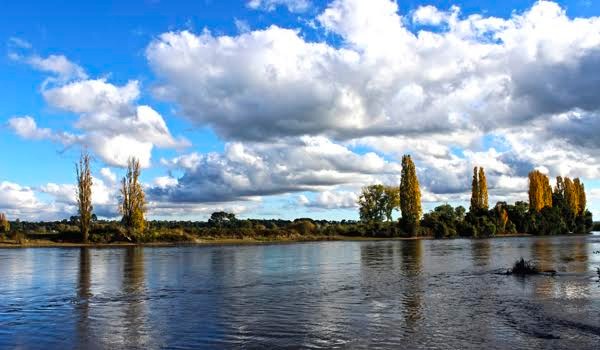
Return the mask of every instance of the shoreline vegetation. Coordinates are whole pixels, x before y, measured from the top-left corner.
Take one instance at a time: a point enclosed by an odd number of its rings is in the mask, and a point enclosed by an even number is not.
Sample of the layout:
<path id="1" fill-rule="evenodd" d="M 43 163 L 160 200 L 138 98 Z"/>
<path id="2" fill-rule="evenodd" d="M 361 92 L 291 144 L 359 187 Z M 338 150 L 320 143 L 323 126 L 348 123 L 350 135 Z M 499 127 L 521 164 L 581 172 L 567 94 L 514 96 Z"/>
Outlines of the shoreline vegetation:
<path id="1" fill-rule="evenodd" d="M 529 202 L 518 201 L 513 204 L 498 202 L 490 209 L 487 180 L 484 168 L 476 166 L 473 170 L 472 188 L 469 211 L 462 206 L 454 207 L 448 204 L 440 205 L 423 215 L 420 186 L 415 165 L 409 155 L 403 156 L 399 185 L 374 184 L 363 188 L 357 202 L 360 221 L 348 220 L 336 221 L 301 218 L 293 220 L 267 219 L 239 219 L 233 213 L 214 212 L 208 221 L 150 221 L 146 219 L 147 204 L 145 194 L 139 178 L 141 173 L 140 162 L 134 158 L 129 160 L 126 173 L 121 182 L 121 196 L 117 205 L 122 216 L 121 221 L 99 220 L 93 212 L 92 197 L 93 181 L 89 155 L 84 152 L 75 167 L 77 214 L 61 221 L 45 222 L 22 222 L 18 218 L 10 222 L 4 213 L 0 213 L 0 247 L 73 246 L 103 246 L 252 243 L 267 243 L 342 240 L 425 239 L 473 238 L 583 234 L 600 229 L 600 224 L 593 222 L 592 214 L 588 210 L 584 185 L 581 180 L 558 176 L 553 189 L 547 175 L 535 169 L 529 173 Z M 399 220 L 393 220 L 393 213 L 400 211 Z"/>
<path id="2" fill-rule="evenodd" d="M 363 237 L 341 236 L 300 236 L 296 237 L 276 238 L 257 237 L 255 238 L 220 238 L 204 237 L 198 238 L 192 241 L 181 241 L 127 242 L 123 241 L 104 243 L 63 242 L 51 240 L 51 236 L 46 239 L 36 239 L 24 241 L 18 241 L 5 239 L 0 241 L 0 249 L 37 248 L 116 248 L 139 247 L 165 247 L 229 245 L 233 246 L 256 245 L 286 244 L 320 242 L 362 242 L 395 241 L 439 240 L 432 236 L 404 237 Z M 523 233 L 515 234 L 500 234 L 495 236 L 474 238 L 462 237 L 455 239 L 467 239 L 471 240 L 488 239 L 497 239 L 531 237 L 549 237 L 551 236 L 534 235 Z M 569 236 L 586 236 L 584 235 L 573 234 Z"/>

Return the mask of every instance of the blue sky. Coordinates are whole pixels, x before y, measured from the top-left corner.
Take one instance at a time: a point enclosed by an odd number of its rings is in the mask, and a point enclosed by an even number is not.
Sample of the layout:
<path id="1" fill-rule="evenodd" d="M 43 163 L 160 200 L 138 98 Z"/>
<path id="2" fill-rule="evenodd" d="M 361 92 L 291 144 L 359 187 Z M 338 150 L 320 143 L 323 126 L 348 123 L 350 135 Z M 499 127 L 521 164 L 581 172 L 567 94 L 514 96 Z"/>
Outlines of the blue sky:
<path id="1" fill-rule="evenodd" d="M 141 152 L 149 157 L 143 175 L 151 201 L 149 217 L 203 219 L 214 210 L 230 210 L 247 217 L 301 217 L 357 219 L 355 200 L 360 187 L 373 182 L 397 183 L 400 155 L 411 152 L 417 163 L 428 209 L 440 203 L 466 204 L 471 166 L 485 166 L 490 174 L 492 201 L 526 199 L 526 171 L 540 167 L 552 177 L 562 175 L 584 178 L 593 214 L 600 216 L 599 143 L 586 141 L 599 123 L 597 85 L 589 76 L 600 68 L 596 53 L 600 47 L 600 3 L 582 0 L 550 2 L 518 1 L 373 1 L 369 7 L 357 0 L 167 1 L 149 0 L 119 2 L 70 1 L 54 2 L 19 1 L 5 4 L 0 18 L 0 41 L 5 47 L 0 59 L 0 82 L 4 96 L 0 108 L 0 148 L 4 150 L 0 178 L 0 209 L 11 217 L 55 219 L 73 215 L 73 165 L 84 146 L 94 155 L 94 176 L 98 179 L 96 206 L 104 216 L 116 216 L 117 187 L 113 180 L 122 175 L 122 159 Z M 535 30 L 546 26 L 559 29 L 560 39 Z M 135 82 L 134 97 L 123 99 L 128 82 Z M 96 96 L 78 95 L 72 88 L 77 86 Z M 136 131 L 117 130 L 131 125 Z"/>

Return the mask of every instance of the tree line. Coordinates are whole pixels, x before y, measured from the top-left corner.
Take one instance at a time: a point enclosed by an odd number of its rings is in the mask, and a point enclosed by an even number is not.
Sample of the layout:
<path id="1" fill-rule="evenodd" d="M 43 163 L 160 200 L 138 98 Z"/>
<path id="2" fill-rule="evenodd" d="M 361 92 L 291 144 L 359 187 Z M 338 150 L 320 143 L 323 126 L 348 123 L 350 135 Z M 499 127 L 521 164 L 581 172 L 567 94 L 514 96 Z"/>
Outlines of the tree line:
<path id="1" fill-rule="evenodd" d="M 404 155 L 402 161 L 402 172 L 399 186 L 393 186 L 377 184 L 364 187 L 358 200 L 360 218 L 363 223 L 371 226 L 376 235 L 423 235 L 439 237 L 453 237 L 457 236 L 476 237 L 518 233 L 547 234 L 588 233 L 594 228 L 592 214 L 588 211 L 584 183 L 578 178 L 574 179 L 558 176 L 554 188 L 550 184 L 549 177 L 538 170 L 531 171 L 528 176 L 528 203 L 520 201 L 513 204 L 498 202 L 493 208 L 489 208 L 488 186 L 484 167 L 474 167 L 469 212 L 462 205 L 455 208 L 447 204 L 438 206 L 428 213 L 422 215 L 421 200 L 421 193 L 414 163 L 409 155 Z M 392 221 L 392 213 L 397 210 L 402 214 L 398 222 Z"/>
<path id="2" fill-rule="evenodd" d="M 4 214 L 0 213 L 0 234 L 20 235 L 32 239 L 51 239 L 59 242 L 74 241 L 101 243 L 120 241 L 148 242 L 153 241 L 192 241 L 196 239 L 244 238 L 263 239 L 320 239 L 331 236 L 365 236 L 388 237 L 402 236 L 467 237 L 482 237 L 512 233 L 547 234 L 586 233 L 593 228 L 592 214 L 586 209 L 587 203 L 584 185 L 579 178 L 557 177 L 555 187 L 551 186 L 548 176 L 536 170 L 529 174 L 529 202 L 519 201 L 513 204 L 499 202 L 490 208 L 485 168 L 474 167 L 469 211 L 462 206 L 453 207 L 447 204 L 440 205 L 423 215 L 420 186 L 415 165 L 409 155 L 403 156 L 400 183 L 392 186 L 377 184 L 364 187 L 358 199 L 360 221 L 348 220 L 337 221 L 300 218 L 292 221 L 277 219 L 237 219 L 233 213 L 214 212 L 208 221 L 147 221 L 145 217 L 146 209 L 146 199 L 140 180 L 141 170 L 139 162 L 135 157 L 129 160 L 125 176 L 121 180 L 119 202 L 120 221 L 97 220 L 92 203 L 93 179 L 91 175 L 90 157 L 85 151 L 75 165 L 77 207 L 79 212 L 68 220 L 49 222 L 9 222 Z M 399 220 L 393 220 L 395 210 L 401 213 Z"/>

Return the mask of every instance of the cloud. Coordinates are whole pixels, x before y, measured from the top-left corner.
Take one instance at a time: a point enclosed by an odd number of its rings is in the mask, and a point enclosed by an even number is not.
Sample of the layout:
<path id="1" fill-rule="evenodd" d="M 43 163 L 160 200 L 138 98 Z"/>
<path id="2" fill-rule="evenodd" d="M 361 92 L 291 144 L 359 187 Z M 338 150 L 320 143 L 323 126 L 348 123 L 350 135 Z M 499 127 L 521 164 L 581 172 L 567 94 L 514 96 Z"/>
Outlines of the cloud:
<path id="1" fill-rule="evenodd" d="M 299 195 L 299 204 L 304 206 L 325 209 L 340 209 L 357 208 L 358 195 L 354 192 L 346 191 L 324 191 L 317 194 L 316 198 L 312 201 L 311 201 L 303 195 Z"/>
<path id="2" fill-rule="evenodd" d="M 9 42 L 9 46 L 13 46 L 20 49 L 31 49 L 32 47 L 31 43 L 28 42 L 28 41 L 21 38 L 15 37 L 10 37 L 8 41 Z"/>
<path id="3" fill-rule="evenodd" d="M 87 79 L 88 75 L 82 67 L 77 64 L 70 61 L 63 55 L 51 55 L 44 57 L 34 54 L 22 54 L 14 52 L 9 52 L 9 57 L 13 60 L 23 62 L 40 71 L 52 74 L 52 78 L 47 79 L 44 85 L 57 82 L 58 83 L 76 79 Z M 14 39 L 10 41 L 18 48 L 23 49 L 29 49 L 32 47 L 26 42 L 17 41 L 21 39 L 12 38 Z"/>
<path id="4" fill-rule="evenodd" d="M 110 168 L 104 167 L 106 168 L 102 168 L 100 171 L 101 176 L 108 182 L 113 184 L 117 182 L 117 176 Z"/>
<path id="5" fill-rule="evenodd" d="M 458 7 L 453 7 L 453 12 L 451 13 L 445 12 L 440 10 L 434 6 L 430 5 L 421 6 L 415 10 L 412 14 L 412 19 L 413 23 L 423 25 L 428 25 L 437 26 L 443 23 L 447 23 L 451 19 L 457 15 L 459 10 Z"/>
<path id="6" fill-rule="evenodd" d="M 144 168 L 150 166 L 153 147 L 182 149 L 190 145 L 185 138 L 176 138 L 172 136 L 162 116 L 149 106 L 135 104 L 140 94 L 138 81 L 130 81 L 123 86 L 119 86 L 109 83 L 104 79 L 87 79 L 69 82 L 58 86 L 43 89 L 42 94 L 51 107 L 80 115 L 74 126 L 82 132 L 78 135 L 67 133 L 58 133 L 45 128 L 38 128 L 34 119 L 30 117 L 21 117 L 9 119 L 9 125 L 19 136 L 29 139 L 50 139 L 68 146 L 77 143 L 87 147 L 109 165 L 124 167 L 130 157 L 137 157 Z"/>
<path id="7" fill-rule="evenodd" d="M 546 165 L 551 175 L 592 176 L 598 174 L 598 144 L 592 134 L 599 121 L 600 100 L 594 95 L 600 85 L 594 73 L 600 69 L 600 18 L 570 18 L 557 3 L 539 0 L 524 12 L 515 12 L 507 19 L 478 14 L 463 16 L 455 5 L 446 11 L 432 6 L 421 7 L 411 13 L 401 14 L 395 1 L 333 0 L 317 17 L 318 29 L 335 39 L 336 46 L 326 41 L 308 41 L 300 31 L 273 26 L 232 36 L 215 35 L 208 31 L 196 34 L 187 31 L 163 33 L 147 47 L 146 57 L 161 83 L 155 89 L 156 96 L 175 103 L 189 120 L 200 126 L 209 126 L 230 143 L 251 147 L 253 159 L 271 159 L 271 150 L 253 145 L 307 137 L 322 137 L 333 143 L 371 148 L 380 160 L 383 153 L 397 159 L 404 153 L 412 153 L 417 163 L 424 190 L 433 199 L 468 199 L 472 166 L 485 166 L 493 199 L 522 199 L 525 188 L 523 178 L 531 169 Z M 252 196 L 306 190 L 299 182 L 280 181 L 288 186 L 257 186 L 235 167 L 227 156 L 193 154 L 171 160 L 187 170 L 179 186 L 203 175 L 224 184 L 234 184 L 231 198 L 238 198 L 245 185 L 254 189 Z M 344 179 L 321 186 L 320 191 L 348 182 Z M 503 141 L 496 148 L 485 145 L 487 138 Z M 294 168 L 292 156 L 280 163 L 287 169 Z M 412 22 L 418 29 L 413 32 L 405 25 Z M 234 177 L 227 182 L 224 174 Z M 338 164 L 331 168 L 342 171 Z M 287 147 L 297 147 L 292 141 Z"/>
<path id="8" fill-rule="evenodd" d="M 359 137 L 440 134 L 461 130 L 473 130 L 483 134 L 502 128 L 523 126 L 531 121 L 577 109 L 595 112 L 600 106 L 600 100 L 593 94 L 600 86 L 593 73 L 600 68 L 600 18 L 570 19 L 557 4 L 545 1 L 535 3 L 531 9 L 506 19 L 473 15 L 459 19 L 455 8 L 446 15 L 457 17 L 440 31 L 421 30 L 415 34 L 406 28 L 396 2 L 387 0 L 362 1 L 354 0 L 335 0 L 317 18 L 323 29 L 341 38 L 339 48 L 324 42 L 309 42 L 297 31 L 274 26 L 234 36 L 216 36 L 207 31 L 197 35 L 187 31 L 163 33 L 147 47 L 146 55 L 151 66 L 163 83 L 155 90 L 159 97 L 176 102 L 185 116 L 198 125 L 210 125 L 225 139 L 257 141 L 291 136 L 324 135 L 339 140 L 347 140 Z"/>
<path id="9" fill-rule="evenodd" d="M 43 139 L 52 138 L 53 134 L 51 130 L 47 128 L 38 128 L 36 121 L 32 117 L 28 116 L 22 117 L 13 117 L 8 120 L 8 126 L 19 136 L 26 139 Z"/>
<path id="10" fill-rule="evenodd" d="M 286 7 L 290 12 L 296 13 L 305 12 L 310 8 L 311 4 L 311 0 L 249 0 L 246 5 L 251 9 L 269 11 L 269 12 L 274 11 L 277 7 L 282 6 Z"/>
<path id="11" fill-rule="evenodd" d="M 374 153 L 358 154 L 343 146 L 322 137 L 300 137 L 274 143 L 228 143 L 224 153 L 192 154 L 161 161 L 164 165 L 183 170 L 184 174 L 176 185 L 152 188 L 152 196 L 173 202 L 222 202 L 243 200 L 255 196 L 272 195 L 324 189 L 341 184 L 354 184 L 358 186 L 382 179 L 393 179 L 386 182 L 397 183 L 400 170 L 399 164 L 387 161 Z"/>

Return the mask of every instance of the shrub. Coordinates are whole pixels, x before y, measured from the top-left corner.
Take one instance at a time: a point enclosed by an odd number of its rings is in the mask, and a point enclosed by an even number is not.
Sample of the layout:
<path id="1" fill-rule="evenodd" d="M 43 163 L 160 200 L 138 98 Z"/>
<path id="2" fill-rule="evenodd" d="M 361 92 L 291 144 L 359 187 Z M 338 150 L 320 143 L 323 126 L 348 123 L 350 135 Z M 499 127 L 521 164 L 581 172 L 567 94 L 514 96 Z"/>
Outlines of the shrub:
<path id="1" fill-rule="evenodd" d="M 289 226 L 290 230 L 292 230 L 302 235 L 307 235 L 311 234 L 315 232 L 316 228 L 315 224 L 309 221 L 298 221 L 293 223 Z"/>

